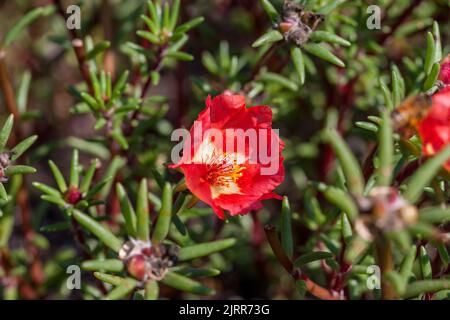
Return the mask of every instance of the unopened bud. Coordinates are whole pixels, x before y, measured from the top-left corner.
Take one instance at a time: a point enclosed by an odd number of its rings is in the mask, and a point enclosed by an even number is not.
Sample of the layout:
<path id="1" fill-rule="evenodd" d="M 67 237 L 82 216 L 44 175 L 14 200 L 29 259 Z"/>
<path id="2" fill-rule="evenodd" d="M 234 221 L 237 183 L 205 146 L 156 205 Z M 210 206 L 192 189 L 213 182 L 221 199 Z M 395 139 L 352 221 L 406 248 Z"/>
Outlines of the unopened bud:
<path id="1" fill-rule="evenodd" d="M 416 207 L 412 205 L 408 205 L 400 209 L 400 212 L 399 212 L 402 219 L 407 225 L 410 225 L 416 223 L 418 218 L 418 211 Z"/>
<path id="2" fill-rule="evenodd" d="M 279 28 L 280 30 L 283 34 L 289 31 L 290 29 L 291 31 L 291 28 L 295 26 L 295 23 L 291 22 L 282 22 L 279 24 Z"/>
<path id="3" fill-rule="evenodd" d="M 82 198 L 82 195 L 78 188 L 74 187 L 70 187 L 66 193 L 65 195 L 65 199 L 67 203 L 74 205 L 78 203 Z"/>
<path id="4" fill-rule="evenodd" d="M 127 264 L 127 270 L 130 275 L 139 280 L 143 280 L 145 278 L 147 270 L 146 259 L 143 255 L 137 255 L 130 258 Z"/>

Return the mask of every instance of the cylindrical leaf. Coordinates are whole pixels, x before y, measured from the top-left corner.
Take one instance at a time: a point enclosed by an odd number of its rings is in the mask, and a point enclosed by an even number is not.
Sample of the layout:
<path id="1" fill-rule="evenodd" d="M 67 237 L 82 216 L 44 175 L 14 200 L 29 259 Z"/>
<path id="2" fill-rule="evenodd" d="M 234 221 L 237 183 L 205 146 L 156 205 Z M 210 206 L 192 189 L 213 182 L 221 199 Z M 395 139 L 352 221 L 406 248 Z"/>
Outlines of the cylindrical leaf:
<path id="1" fill-rule="evenodd" d="M 339 208 L 348 215 L 349 219 L 353 221 L 358 215 L 358 209 L 356 205 L 351 196 L 339 188 L 333 187 L 322 186 L 318 188 L 323 192 L 323 193 L 327 201 L 333 204 Z"/>
<path id="2" fill-rule="evenodd" d="M 298 47 L 292 47 L 291 50 L 291 58 L 293 62 L 298 76 L 299 76 L 300 84 L 303 85 L 305 81 L 305 68 L 303 56 L 301 49 Z"/>
<path id="3" fill-rule="evenodd" d="M 169 183 L 165 183 L 162 194 L 162 204 L 154 230 L 152 240 L 157 243 L 163 241 L 166 237 L 169 231 L 172 215 L 172 203 L 173 199 L 172 194 L 172 187 Z"/>
<path id="4" fill-rule="evenodd" d="M 412 203 L 414 203 L 418 201 L 425 188 L 431 181 L 438 172 L 441 167 L 450 157 L 450 146 L 449 145 L 432 158 L 425 162 L 410 178 L 407 184 L 407 188 L 404 194 L 405 198 Z"/>
<path id="5" fill-rule="evenodd" d="M 56 189 L 52 187 L 46 185 L 42 183 L 36 182 L 32 182 L 33 186 L 35 187 L 46 194 L 61 198 L 61 193 Z"/>
<path id="6" fill-rule="evenodd" d="M 389 186 L 391 181 L 393 165 L 394 147 L 393 145 L 392 128 L 390 116 L 387 111 L 382 111 L 382 121 L 379 132 L 379 163 L 377 179 L 377 184 L 380 186 Z"/>
<path id="7" fill-rule="evenodd" d="M 424 66 L 424 70 L 426 75 L 429 75 L 433 65 L 436 61 L 434 60 L 436 56 L 436 47 L 434 38 L 432 33 L 428 31 L 427 36 L 427 46 L 425 59 Z"/>
<path id="8" fill-rule="evenodd" d="M 142 179 L 140 183 L 138 192 L 137 201 L 137 207 L 136 211 L 137 217 L 137 236 L 140 240 L 145 241 L 149 240 L 150 227 L 149 226 L 149 212 L 147 194 L 148 194 L 147 179 Z"/>
<path id="9" fill-rule="evenodd" d="M 288 198 L 285 196 L 282 201 L 281 220 L 281 240 L 282 246 L 286 254 L 291 259 L 293 255 L 293 246 L 292 223 L 292 215 Z"/>
<path id="10" fill-rule="evenodd" d="M 159 45 L 161 41 L 157 36 L 150 32 L 141 30 L 139 30 L 135 33 L 140 37 L 143 38 L 154 44 Z"/>
<path id="11" fill-rule="evenodd" d="M 0 182 L 0 199 L 5 201 L 8 200 L 8 195 L 6 190 L 3 184 L 3 183 Z"/>
<path id="12" fill-rule="evenodd" d="M 124 278 L 117 276 L 104 273 L 100 272 L 94 272 L 94 276 L 101 281 L 105 282 L 112 285 L 117 286 L 121 284 L 124 279 Z"/>
<path id="13" fill-rule="evenodd" d="M 27 13 L 21 17 L 5 35 L 2 42 L 5 47 L 9 46 L 18 36 L 18 34 L 39 17 L 44 16 L 51 14 L 54 10 L 53 6 L 50 5 L 46 7 L 39 7 L 32 10 Z"/>
<path id="14" fill-rule="evenodd" d="M 74 149 L 72 153 L 72 157 L 70 165 L 70 176 L 69 183 L 70 187 L 73 187 L 78 188 L 79 184 L 79 157 L 78 150 Z"/>
<path id="15" fill-rule="evenodd" d="M 124 266 L 122 261 L 117 259 L 107 259 L 103 260 L 88 260 L 84 261 L 81 265 L 82 269 L 90 271 L 98 271 L 100 270 L 108 272 L 121 272 L 124 268 Z"/>
<path id="16" fill-rule="evenodd" d="M 401 264 L 400 269 L 400 273 L 406 283 L 407 283 L 412 272 L 413 265 L 417 250 L 415 245 L 414 245 L 412 246 L 411 246 Z"/>
<path id="17" fill-rule="evenodd" d="M 321 59 L 331 63 L 339 67 L 340 67 L 344 68 L 345 66 L 344 62 L 343 62 L 325 47 L 321 45 L 313 43 L 308 43 L 303 46 L 305 51 L 320 58 Z"/>
<path id="18" fill-rule="evenodd" d="M 54 177 L 59 189 L 62 192 L 60 193 L 65 193 L 67 190 L 67 185 L 63 176 L 61 172 L 54 162 L 51 160 L 48 161 L 49 165 Z"/>
<path id="19" fill-rule="evenodd" d="M 439 76 L 440 68 L 440 64 L 436 62 L 437 63 L 434 63 L 429 74 L 425 80 L 423 87 L 423 90 L 426 91 L 430 90 L 433 87 L 437 80 Z"/>
<path id="20" fill-rule="evenodd" d="M 441 60 L 442 58 L 442 50 L 441 37 L 439 28 L 439 24 L 435 21 L 433 23 L 433 33 L 435 40 L 435 57 L 434 61 L 437 62 Z"/>
<path id="21" fill-rule="evenodd" d="M 274 7 L 269 0 L 260 0 L 262 6 L 264 10 L 267 14 L 272 22 L 276 22 L 278 20 L 278 16 L 279 16 L 277 11 Z"/>
<path id="22" fill-rule="evenodd" d="M 275 42 L 277 42 L 283 39 L 283 36 L 279 31 L 275 30 L 270 30 L 257 39 L 252 45 L 253 48 L 259 47 L 263 45 L 271 44 Z"/>
<path id="23" fill-rule="evenodd" d="M 0 132 L 0 149 L 2 149 L 5 147 L 11 133 L 13 126 L 14 121 L 14 117 L 11 113 L 11 115 L 9 115 L 3 126 L 3 127 Z"/>
<path id="24" fill-rule="evenodd" d="M 392 79 L 392 93 L 394 108 L 398 106 L 401 102 L 402 101 L 401 92 L 401 80 L 399 76 L 399 74 L 393 66 L 391 73 Z"/>
<path id="25" fill-rule="evenodd" d="M 424 246 L 420 246 L 419 259 L 420 267 L 423 279 L 426 280 L 432 279 L 432 271 L 431 262 L 429 257 L 427 251 Z"/>
<path id="26" fill-rule="evenodd" d="M 379 84 L 381 89 L 382 89 L 386 107 L 389 111 L 393 111 L 394 109 L 394 104 L 392 98 L 392 94 L 387 86 L 382 79 L 379 79 Z"/>
<path id="27" fill-rule="evenodd" d="M 205 295 L 212 295 L 216 292 L 212 289 L 205 287 L 200 283 L 191 279 L 173 272 L 169 272 L 162 280 L 161 282 L 176 289 L 196 294 Z"/>
<path id="28" fill-rule="evenodd" d="M 36 173 L 36 169 L 32 167 L 23 165 L 18 165 L 14 166 L 10 166 L 5 169 L 5 172 L 6 176 L 12 176 L 18 174 L 31 174 Z"/>
<path id="29" fill-rule="evenodd" d="M 129 236 L 135 238 L 136 236 L 136 215 L 133 207 L 123 186 L 119 182 L 116 186 L 117 195 L 119 199 L 121 210 L 124 217 L 125 223 L 125 227 Z"/>
<path id="30" fill-rule="evenodd" d="M 194 57 L 190 54 L 184 52 L 178 51 L 174 52 L 168 52 L 165 56 L 168 58 L 173 58 L 177 60 L 184 61 L 193 61 L 194 59 Z"/>
<path id="31" fill-rule="evenodd" d="M 229 239 L 220 240 L 207 243 L 198 244 L 181 248 L 179 256 L 179 261 L 185 261 L 190 260 L 212 254 L 213 253 L 224 250 L 232 246 L 237 242 L 233 237 Z"/>
<path id="32" fill-rule="evenodd" d="M 85 214 L 77 210 L 73 210 L 73 216 L 77 222 L 85 228 L 96 236 L 107 246 L 116 252 L 120 250 L 122 243 L 111 231 L 101 224 Z"/>
<path id="33" fill-rule="evenodd" d="M 148 280 L 145 286 L 145 299 L 148 300 L 157 300 L 159 295 L 159 286 L 157 281 L 153 280 Z"/>
<path id="34" fill-rule="evenodd" d="M 352 46 L 350 42 L 335 34 L 329 32 L 323 31 L 315 31 L 310 35 L 310 40 L 317 42 L 327 42 L 336 44 L 347 47 Z"/>
<path id="35" fill-rule="evenodd" d="M 97 159 L 94 159 L 91 163 L 84 176 L 81 182 L 80 188 L 80 192 L 84 194 L 84 193 L 88 192 L 89 188 L 96 170 L 98 166 L 99 162 Z"/>
<path id="36" fill-rule="evenodd" d="M 315 251 L 317 252 L 313 252 L 302 255 L 302 256 L 295 260 L 294 265 L 295 267 L 299 267 L 305 264 L 315 261 L 319 260 L 330 259 L 334 257 L 333 253 L 322 251 Z"/>
<path id="37" fill-rule="evenodd" d="M 432 224 L 435 223 L 444 223 L 448 221 L 450 221 L 450 208 L 432 207 L 428 207 L 430 208 L 425 208 L 421 210 L 420 209 L 419 220 L 423 222 Z"/>
<path id="38" fill-rule="evenodd" d="M 266 81 L 270 83 L 276 83 L 284 87 L 293 91 L 297 91 L 298 89 L 298 84 L 293 81 L 279 74 L 274 73 L 270 72 L 266 72 L 261 75 L 261 80 Z"/>
<path id="39" fill-rule="evenodd" d="M 102 41 L 94 46 L 94 48 L 90 50 L 86 53 L 86 59 L 89 60 L 93 59 L 99 54 L 103 52 L 110 47 L 110 42 L 108 41 Z"/>
<path id="40" fill-rule="evenodd" d="M 346 213 L 342 213 L 341 216 L 341 233 L 344 240 L 347 245 L 349 244 L 353 236 L 353 233 L 351 224 L 348 218 Z"/>
<path id="41" fill-rule="evenodd" d="M 170 21 L 169 26 L 169 30 L 172 31 L 175 29 L 177 22 L 179 14 L 180 8 L 180 0 L 174 0 L 171 11 Z"/>
<path id="42" fill-rule="evenodd" d="M 180 34 L 184 33 L 200 24 L 204 21 L 204 18 L 202 17 L 198 17 L 196 18 L 191 20 L 181 25 L 176 28 L 174 34 Z"/>
<path id="43" fill-rule="evenodd" d="M 333 148 L 340 163 L 350 191 L 356 194 L 362 195 L 364 188 L 364 181 L 361 169 L 355 157 L 352 153 L 350 149 L 338 133 L 334 130 L 329 130 L 325 132 L 325 139 L 330 143 Z M 346 213 L 350 214 L 349 212 Z"/>
<path id="44" fill-rule="evenodd" d="M 136 280 L 130 278 L 126 278 L 115 288 L 107 295 L 106 300 L 117 300 L 122 298 L 128 295 L 131 291 L 135 289 L 137 282 Z"/>
<path id="45" fill-rule="evenodd" d="M 177 273 L 184 275 L 184 276 L 197 278 L 198 277 L 213 277 L 218 275 L 221 273 L 220 270 L 211 268 L 203 269 L 187 268 L 183 268 L 179 270 L 177 270 Z"/>
<path id="46" fill-rule="evenodd" d="M 441 280 L 425 280 L 413 282 L 413 283 L 408 285 L 404 294 L 403 298 L 407 299 L 412 298 L 424 293 L 429 292 L 434 292 L 446 289 L 450 289 L 450 279 L 443 279 Z"/>
<path id="47" fill-rule="evenodd" d="M 11 159 L 13 161 L 17 160 L 37 139 L 37 135 L 34 135 L 27 138 L 14 147 L 11 151 L 12 154 Z"/>

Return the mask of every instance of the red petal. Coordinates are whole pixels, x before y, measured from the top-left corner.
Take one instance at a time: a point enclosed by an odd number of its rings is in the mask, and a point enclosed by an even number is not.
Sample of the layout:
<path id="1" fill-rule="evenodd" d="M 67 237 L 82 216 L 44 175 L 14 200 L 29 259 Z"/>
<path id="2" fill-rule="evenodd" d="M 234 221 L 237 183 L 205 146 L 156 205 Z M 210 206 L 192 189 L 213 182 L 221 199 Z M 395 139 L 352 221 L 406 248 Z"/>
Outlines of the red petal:
<path id="1" fill-rule="evenodd" d="M 442 61 L 441 66 L 441 67 L 439 75 L 439 80 L 441 80 L 444 84 L 449 85 L 450 85 L 450 54 Z"/>
<path id="2" fill-rule="evenodd" d="M 221 94 L 213 99 L 211 100 L 209 96 L 206 101 L 206 105 L 210 110 L 210 121 L 213 127 L 218 128 L 222 128 L 226 122 L 227 122 L 233 117 L 241 110 L 245 109 L 245 97 L 238 95 Z"/>
<path id="3" fill-rule="evenodd" d="M 433 96 L 432 103 L 432 108 L 425 118 L 421 122 L 419 126 L 419 134 L 422 140 L 423 155 L 431 156 L 437 153 L 450 142 L 450 88 L 446 88 Z M 444 166 L 448 169 L 450 169 L 450 161 Z"/>

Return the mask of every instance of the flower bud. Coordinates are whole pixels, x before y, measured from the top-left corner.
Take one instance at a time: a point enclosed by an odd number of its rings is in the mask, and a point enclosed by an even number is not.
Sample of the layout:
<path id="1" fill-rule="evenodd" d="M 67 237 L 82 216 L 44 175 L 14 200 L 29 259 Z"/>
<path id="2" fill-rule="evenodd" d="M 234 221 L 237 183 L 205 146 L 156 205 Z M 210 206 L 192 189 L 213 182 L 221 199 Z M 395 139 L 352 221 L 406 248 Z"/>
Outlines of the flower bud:
<path id="1" fill-rule="evenodd" d="M 78 188 L 74 187 L 71 186 L 68 190 L 65 195 L 65 200 L 70 204 L 74 205 L 76 204 L 82 199 L 82 195 Z"/>
<path id="2" fill-rule="evenodd" d="M 279 25 L 280 31 L 284 34 L 290 30 L 291 30 L 291 28 L 295 26 L 295 23 L 287 21 L 288 22 L 281 22 Z"/>
<path id="3" fill-rule="evenodd" d="M 418 211 L 416 207 L 412 205 L 408 205 L 402 208 L 401 208 L 399 212 L 400 216 L 404 222 L 408 225 L 411 225 L 417 222 L 418 218 Z"/>
<path id="4" fill-rule="evenodd" d="M 144 280 L 147 271 L 146 258 L 142 255 L 137 255 L 130 258 L 127 264 L 127 270 L 130 275 L 139 280 Z"/>

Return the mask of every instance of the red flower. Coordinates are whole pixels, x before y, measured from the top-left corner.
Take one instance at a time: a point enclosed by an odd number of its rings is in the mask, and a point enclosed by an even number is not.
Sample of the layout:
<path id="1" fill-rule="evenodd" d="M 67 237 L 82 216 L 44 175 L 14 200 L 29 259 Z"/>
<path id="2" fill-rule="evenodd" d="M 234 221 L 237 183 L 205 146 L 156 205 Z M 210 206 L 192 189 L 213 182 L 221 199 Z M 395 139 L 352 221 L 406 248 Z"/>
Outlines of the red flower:
<path id="1" fill-rule="evenodd" d="M 239 95 L 223 94 L 212 99 L 208 97 L 206 101 L 206 108 L 200 114 L 196 122 L 190 130 L 191 143 L 185 141 L 182 159 L 174 167 L 179 167 L 184 173 L 187 186 L 194 195 L 211 206 L 219 218 L 224 219 L 223 209 L 229 211 L 231 215 L 245 214 L 252 210 L 262 208 L 261 200 L 272 198 L 282 199 L 272 191 L 284 180 L 283 158 L 281 154 L 284 144 L 272 127 L 272 113 L 269 106 L 257 106 L 246 109 L 244 97 Z"/>
<path id="2" fill-rule="evenodd" d="M 421 122 L 419 125 L 419 134 L 422 140 L 423 155 L 431 156 L 439 152 L 443 148 L 450 143 L 450 87 L 448 87 L 435 94 L 432 98 L 432 106 L 426 117 Z M 443 166 L 450 171 L 450 161 Z"/>
<path id="3" fill-rule="evenodd" d="M 441 66 L 441 67 L 439 75 L 439 80 L 443 82 L 446 85 L 450 85 L 450 54 L 442 61 Z"/>

